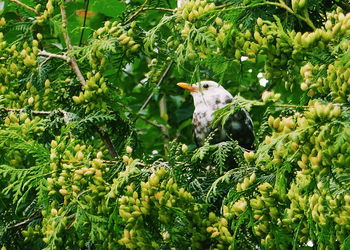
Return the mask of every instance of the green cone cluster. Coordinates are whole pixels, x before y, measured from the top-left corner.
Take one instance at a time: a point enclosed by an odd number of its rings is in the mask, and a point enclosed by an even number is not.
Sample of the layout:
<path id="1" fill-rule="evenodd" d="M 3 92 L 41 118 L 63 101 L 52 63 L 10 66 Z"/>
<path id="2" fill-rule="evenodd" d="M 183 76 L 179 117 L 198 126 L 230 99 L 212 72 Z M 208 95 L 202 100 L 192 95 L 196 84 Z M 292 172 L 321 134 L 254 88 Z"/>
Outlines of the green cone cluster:
<path id="1" fill-rule="evenodd" d="M 196 204 L 193 196 L 182 188 L 169 176 L 169 172 L 165 168 L 160 168 L 150 176 L 146 182 L 141 182 L 139 193 L 135 188 L 133 184 L 127 186 L 125 195 L 119 198 L 119 214 L 123 219 L 124 223 L 124 227 L 123 237 L 117 242 L 129 248 L 151 249 L 149 248 L 161 249 L 161 243 L 166 244 L 175 241 L 179 241 L 183 240 L 183 245 L 188 245 L 195 249 L 201 249 L 206 238 L 206 231 L 205 225 L 201 217 L 198 205 Z M 183 231 L 174 230 L 174 225 L 179 226 L 178 223 L 183 224 Z M 184 237 L 188 237 L 185 241 Z"/>
<path id="2" fill-rule="evenodd" d="M 86 106 L 86 112 L 89 112 L 95 110 L 100 110 L 105 111 L 107 110 L 107 106 L 106 102 L 105 97 L 108 93 L 107 81 L 106 80 L 98 71 L 95 75 L 92 75 L 89 71 L 87 74 L 86 86 L 83 86 L 83 90 L 79 93 L 79 96 L 74 96 L 72 97 L 73 101 L 77 104 L 81 104 Z"/>
<path id="3" fill-rule="evenodd" d="M 46 7 L 42 14 L 36 17 L 35 23 L 39 24 L 39 25 L 44 23 L 44 22 L 48 20 L 48 18 L 52 17 L 52 16 L 54 12 L 54 5 L 55 1 L 53 0 L 48 0 L 46 4 Z M 36 5 L 35 9 L 37 12 L 41 11 L 41 4 L 37 4 L 39 5 Z"/>
<path id="4" fill-rule="evenodd" d="M 304 247 L 311 240 L 318 249 L 339 249 L 348 247 L 350 215 L 349 166 L 350 162 L 349 89 L 350 80 L 349 59 L 350 14 L 345 14 L 340 8 L 328 13 L 322 13 L 319 20 L 312 17 L 317 6 L 315 1 L 299 0 L 275 2 L 265 1 L 247 1 L 223 4 L 197 0 L 185 1 L 181 7 L 173 10 L 147 2 L 138 11 L 134 3 L 126 4 L 126 12 L 104 23 L 79 45 L 72 33 L 72 49 L 66 50 L 64 37 L 56 32 L 69 28 L 61 20 L 59 7 L 66 7 L 69 23 L 76 13 L 72 3 L 48 0 L 44 9 L 39 5 L 18 6 L 12 1 L 9 5 L 25 8 L 26 16 L 17 27 L 17 21 L 7 11 L 0 19 L 0 148 L 1 199 L 10 209 L 0 216 L 0 243 L 16 244 L 15 239 L 33 248 L 38 246 L 50 249 L 116 249 L 120 248 L 153 249 L 189 248 L 194 249 L 235 249 L 239 248 L 288 249 Z M 256 149 L 248 152 L 231 141 L 216 146 L 207 144 L 197 150 L 181 139 L 191 120 L 183 121 L 189 108 L 172 84 L 184 77 L 194 81 L 203 76 L 212 76 L 236 90 L 263 101 L 244 101 L 252 107 L 253 120 L 262 127 L 255 126 Z M 142 103 L 144 86 L 140 84 L 135 89 L 132 84 L 146 78 L 152 83 L 161 83 L 162 96 L 166 92 L 168 108 L 177 111 L 168 119 L 152 110 L 156 105 L 136 113 Z M 155 153 L 150 154 L 133 138 L 138 132 L 143 139 L 158 135 L 160 130 L 168 142 L 157 142 L 156 149 L 144 147 Z M 269 81 L 266 92 L 257 82 L 257 73 L 262 73 Z M 9 30 L 18 35 L 16 28 L 27 30 L 22 40 L 11 40 Z M 85 80 L 80 79 L 68 58 L 74 57 Z M 241 78 L 256 82 L 236 87 L 236 83 L 242 83 Z M 276 16 L 267 16 L 256 10 L 261 7 Z M 3 231 L 16 237 L 12 242 L 5 238 Z M 255 109 L 267 111 L 260 120 Z M 160 152 L 159 147 L 167 144 L 166 153 Z M 130 123 L 130 132 L 125 132 L 126 123 Z M 179 142 L 167 143 L 176 136 Z M 157 13 L 164 13 L 161 21 Z"/>
<path id="5" fill-rule="evenodd" d="M 108 56 L 105 52 L 110 50 L 112 47 L 112 52 L 117 54 L 124 53 L 128 56 L 139 51 L 141 45 L 135 41 L 134 37 L 138 35 L 135 32 L 136 22 L 132 22 L 132 23 L 126 26 L 122 26 L 119 22 L 115 21 L 114 22 L 106 21 L 104 24 L 104 26 L 96 30 L 93 34 L 93 38 L 91 45 L 92 49 L 92 53 L 89 57 L 89 61 L 94 69 L 100 69 L 105 68 Z M 106 43 L 102 42 L 106 40 Z"/>
<path id="6" fill-rule="evenodd" d="M 189 0 L 191 1 L 186 1 L 182 4 L 180 8 L 177 9 L 176 14 L 178 16 L 176 21 L 181 21 L 181 19 L 185 20 L 189 22 L 194 22 L 199 19 L 207 13 L 212 11 L 216 8 L 214 3 L 208 3 L 207 1 L 203 0 Z"/>
<path id="7" fill-rule="evenodd" d="M 105 197 L 111 188 L 106 183 L 104 175 L 109 169 L 104 163 L 102 159 L 104 154 L 100 151 L 95 154 L 93 147 L 80 144 L 78 140 L 60 137 L 56 137 L 51 143 L 50 163 L 49 168 L 51 175 L 46 179 L 47 183 L 47 189 L 50 202 L 42 211 L 43 219 L 41 233 L 44 242 L 59 246 L 67 243 L 79 247 L 83 247 L 85 242 L 81 240 L 82 235 L 73 232 L 69 233 L 76 226 L 89 226 L 92 222 L 89 218 L 89 214 L 108 216 L 112 212 L 105 202 Z M 106 226 L 100 229 L 106 232 L 95 240 L 102 242 L 104 237 L 107 236 Z M 82 218 L 73 221 L 71 214 L 77 213 L 81 213 Z M 108 243 L 113 245 L 113 239 Z M 67 231 L 70 237 L 66 238 Z"/>

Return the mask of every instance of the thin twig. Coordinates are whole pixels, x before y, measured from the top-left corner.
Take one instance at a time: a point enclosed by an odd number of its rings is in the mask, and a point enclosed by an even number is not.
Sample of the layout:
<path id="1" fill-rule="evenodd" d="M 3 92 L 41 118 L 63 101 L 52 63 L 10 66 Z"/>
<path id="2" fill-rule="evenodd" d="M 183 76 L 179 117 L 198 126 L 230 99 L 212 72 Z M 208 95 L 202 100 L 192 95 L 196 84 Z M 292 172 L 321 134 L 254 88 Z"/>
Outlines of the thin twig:
<path id="1" fill-rule="evenodd" d="M 125 109 L 129 112 L 134 115 L 138 118 L 141 119 L 146 122 L 160 129 L 163 129 L 163 125 L 157 123 L 149 120 L 144 117 L 141 115 L 137 113 L 136 114 L 128 107 L 122 103 L 118 102 L 117 103 L 117 104 Z"/>
<path id="2" fill-rule="evenodd" d="M 33 8 L 25 4 L 18 0 L 9 0 L 11 1 L 18 4 L 19 5 L 20 5 L 25 8 L 33 12 L 38 15 L 41 14 Z"/>
<path id="3" fill-rule="evenodd" d="M 33 113 L 31 114 L 40 115 L 48 115 L 52 113 L 53 112 L 47 111 L 37 111 L 33 110 L 29 112 Z M 26 110 L 24 109 L 17 109 L 5 108 L 0 109 L 7 112 L 26 112 Z"/>
<path id="4" fill-rule="evenodd" d="M 307 109 L 313 107 L 311 106 L 299 105 L 293 104 L 289 104 L 273 103 L 269 103 L 258 101 L 250 101 L 251 105 L 254 106 L 264 106 L 269 105 L 274 107 L 291 108 L 300 108 Z M 335 105 L 337 105 L 336 103 Z"/>
<path id="5" fill-rule="evenodd" d="M 273 106 L 277 107 L 290 108 L 300 108 L 307 109 L 311 107 L 309 106 L 301 105 L 285 104 L 274 104 Z"/>
<path id="6" fill-rule="evenodd" d="M 40 218 L 40 216 L 34 216 L 36 217 L 32 217 L 25 220 L 14 225 L 8 227 L 8 229 L 10 229 L 18 227 L 28 223 L 36 219 Z"/>
<path id="7" fill-rule="evenodd" d="M 173 60 L 168 66 L 164 72 L 163 73 L 158 82 L 156 86 L 159 87 L 170 70 L 173 64 Z M 152 92 L 148 97 L 137 113 L 139 113 L 147 106 L 154 94 L 154 92 Z"/>
<path id="8" fill-rule="evenodd" d="M 55 111 L 41 111 L 22 109 L 2 108 L 0 108 L 1 111 L 10 112 L 19 112 L 17 113 L 24 112 L 30 112 L 35 115 L 49 115 Z M 315 107 L 313 106 L 302 105 L 292 104 L 286 104 L 274 103 L 269 105 L 276 107 L 291 108 L 302 108 L 307 109 Z M 267 104 L 263 102 L 257 102 L 255 101 L 250 104 L 253 106 L 264 106 Z M 335 106 L 343 107 L 347 107 L 350 105 L 346 103 L 331 103 Z M 151 121 L 147 121 L 149 123 L 157 127 L 161 128 L 161 124 L 152 123 Z M 146 121 L 147 120 L 138 114 L 137 117 Z M 67 113 L 63 110 L 57 110 L 63 114 Z M 116 103 L 119 104 L 120 106 L 120 103 Z M 125 107 L 125 105 L 122 106 Z M 128 111 L 131 112 L 133 111 Z"/>
<path id="9" fill-rule="evenodd" d="M 84 16 L 83 27 L 80 38 L 79 45 L 80 47 L 82 44 L 82 42 L 84 34 L 86 23 L 88 11 L 89 5 L 89 0 L 86 1 Z"/>
<path id="10" fill-rule="evenodd" d="M 176 10 L 167 8 L 154 7 L 144 8 L 146 7 L 142 7 L 136 11 L 129 19 L 122 24 L 123 25 L 125 25 L 133 21 L 141 12 L 151 10 L 157 10 L 170 12 L 174 12 Z"/>
<path id="11" fill-rule="evenodd" d="M 258 3 L 245 6 L 237 6 L 227 9 L 224 8 L 231 6 L 235 3 L 231 3 L 218 6 L 214 9 L 218 10 L 223 9 L 227 10 L 240 9 L 245 9 L 257 7 L 261 6 L 270 5 L 282 8 L 296 17 L 301 20 L 305 22 L 310 27 L 314 30 L 317 28 L 315 26 L 309 18 L 306 18 L 300 15 L 295 12 L 288 6 L 282 1 L 278 2 L 280 3 L 267 1 L 266 2 Z"/>
<path id="12" fill-rule="evenodd" d="M 119 161 L 105 160 L 104 160 L 102 160 L 103 163 L 108 164 L 117 164 L 121 162 Z"/>
<path id="13" fill-rule="evenodd" d="M 309 109 L 315 107 L 313 106 L 302 105 L 292 104 L 287 104 L 275 103 L 270 105 L 275 107 L 290 108 L 298 108 Z M 252 105 L 255 106 L 264 106 L 267 104 L 263 102 L 256 102 Z M 344 106 L 348 106 L 348 105 L 344 103 L 345 104 L 339 103 L 331 103 L 335 106 L 339 106 L 340 107 Z"/>
<path id="14" fill-rule="evenodd" d="M 107 132 L 107 129 L 103 126 L 101 126 L 97 128 L 97 132 L 109 151 L 109 152 L 113 158 L 116 158 L 118 155 L 110 138 Z M 63 33 L 68 53 L 73 50 L 69 36 L 67 30 L 67 18 L 65 9 L 64 4 L 61 4 L 60 7 L 61 11 L 62 21 Z M 86 86 L 86 82 L 80 70 L 75 57 L 71 55 L 70 60 L 71 66 L 73 69 L 76 75 L 82 86 Z"/>
<path id="15" fill-rule="evenodd" d="M 45 56 L 47 57 L 40 65 L 41 68 L 46 62 L 52 58 L 56 58 L 64 60 L 68 62 L 71 60 L 65 55 L 54 54 L 46 51 L 39 51 L 38 55 L 41 56 Z"/>
<path id="16" fill-rule="evenodd" d="M 68 57 L 65 55 L 61 55 L 48 52 L 44 50 L 40 51 L 39 51 L 38 55 L 41 56 L 45 56 L 51 58 L 56 58 L 61 59 L 67 61 L 69 61 L 69 57 Z"/>
<path id="17" fill-rule="evenodd" d="M 73 47 L 72 47 L 71 43 L 67 30 L 67 18 L 65 9 L 64 4 L 61 4 L 60 7 L 62 20 L 63 34 L 67 49 L 67 52 L 72 51 Z M 81 72 L 74 56 L 70 56 L 70 61 L 72 68 L 74 71 L 81 85 L 86 86 L 86 82 Z"/>
<path id="18" fill-rule="evenodd" d="M 107 129 L 105 127 L 101 126 L 97 129 L 97 132 L 102 140 L 106 146 L 109 152 L 113 158 L 117 158 L 118 156 L 118 154 L 114 147 L 114 146 L 107 132 Z"/>
<path id="19" fill-rule="evenodd" d="M 118 157 L 118 153 L 117 153 L 111 140 L 109 136 L 105 127 L 103 126 L 101 126 L 97 128 L 97 132 L 99 135 L 102 141 L 104 142 L 112 157 L 114 158 Z M 2 110 L 6 112 L 28 112 L 27 110 L 23 109 L 16 109 L 4 108 L 0 108 L 0 110 Z M 51 111 L 30 111 L 32 114 L 37 115 L 49 115 L 53 112 Z M 64 115 L 66 114 L 66 111 L 62 110 L 60 110 L 58 111 Z"/>
<path id="20" fill-rule="evenodd" d="M 66 163 L 79 164 L 85 164 L 86 162 L 86 161 L 70 160 L 61 160 L 62 163 Z M 105 164 L 116 164 L 120 163 L 120 161 L 108 160 L 100 160 Z"/>
<path id="21" fill-rule="evenodd" d="M 310 27 L 314 30 L 316 30 L 316 28 L 312 22 L 309 17 L 306 18 L 296 13 L 288 6 L 281 0 L 280 0 L 280 4 L 279 2 L 276 6 L 278 6 L 285 9 L 288 12 L 300 19 L 307 23 L 309 26 Z M 274 3 L 272 2 L 266 2 L 269 3 Z"/>

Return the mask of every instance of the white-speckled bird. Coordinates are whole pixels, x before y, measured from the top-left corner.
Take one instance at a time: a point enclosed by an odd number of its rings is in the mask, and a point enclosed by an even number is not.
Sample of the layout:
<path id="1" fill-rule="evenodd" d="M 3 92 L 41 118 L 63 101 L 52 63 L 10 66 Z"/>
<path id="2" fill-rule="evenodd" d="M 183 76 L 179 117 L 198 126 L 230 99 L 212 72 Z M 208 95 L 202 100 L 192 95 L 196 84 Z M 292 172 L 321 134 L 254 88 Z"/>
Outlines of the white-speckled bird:
<path id="1" fill-rule="evenodd" d="M 194 129 L 193 133 L 195 141 L 198 146 L 202 146 L 211 132 L 215 130 L 213 140 L 212 138 L 211 143 L 216 143 L 229 140 L 237 140 L 240 146 L 246 149 L 252 149 L 254 140 L 253 123 L 247 111 L 243 109 L 237 111 L 231 115 L 225 122 L 224 126 L 218 125 L 217 128 L 213 128 L 211 124 L 214 118 L 213 112 L 225 106 L 233 101 L 233 98 L 231 94 L 219 84 L 213 81 L 201 81 L 192 85 L 185 83 L 178 83 L 177 85 L 182 88 L 189 91 L 193 97 L 195 108 L 192 121 Z"/>

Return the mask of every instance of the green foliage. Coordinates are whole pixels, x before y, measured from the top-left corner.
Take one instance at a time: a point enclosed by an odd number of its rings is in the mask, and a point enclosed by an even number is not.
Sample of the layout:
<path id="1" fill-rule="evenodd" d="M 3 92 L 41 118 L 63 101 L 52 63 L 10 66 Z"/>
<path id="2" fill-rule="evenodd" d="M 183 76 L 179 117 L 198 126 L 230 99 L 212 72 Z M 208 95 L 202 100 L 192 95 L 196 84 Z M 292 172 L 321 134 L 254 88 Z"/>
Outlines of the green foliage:
<path id="1" fill-rule="evenodd" d="M 36 0 L 32 1 L 12 1 L 0 2 L 0 245 L 7 249 L 91 249 L 139 248 L 144 249 L 193 248 L 234 249 L 238 248 L 287 249 L 309 248 L 311 242 L 318 249 L 347 249 L 349 244 L 350 200 L 349 144 L 350 136 L 349 109 L 350 5 L 344 1 L 264 1 L 225 1 L 187 0 L 177 9 L 175 1 L 76 1 Z M 235 95 L 233 102 L 215 113 L 214 127 L 224 123 L 235 112 L 243 108 L 251 113 L 256 136 L 255 150 L 248 151 L 240 147 L 235 140 L 210 145 L 210 135 L 203 147 L 196 148 L 191 138 L 191 115 L 193 110 L 190 96 L 176 87 L 175 83 L 182 81 L 193 83 L 203 79 L 214 79 Z"/>

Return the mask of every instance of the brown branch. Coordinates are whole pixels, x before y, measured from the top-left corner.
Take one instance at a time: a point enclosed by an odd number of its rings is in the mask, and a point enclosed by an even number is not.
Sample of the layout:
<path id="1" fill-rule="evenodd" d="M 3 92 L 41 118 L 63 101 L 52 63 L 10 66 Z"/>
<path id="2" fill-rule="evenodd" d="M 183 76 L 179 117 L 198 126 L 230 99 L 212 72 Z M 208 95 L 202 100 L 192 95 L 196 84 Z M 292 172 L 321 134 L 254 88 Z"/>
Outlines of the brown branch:
<path id="1" fill-rule="evenodd" d="M 63 34 L 67 49 L 68 55 L 69 53 L 69 52 L 73 50 L 73 48 L 71 44 L 70 38 L 68 34 L 67 27 L 67 18 L 65 9 L 64 4 L 61 4 L 60 7 L 62 20 Z M 75 57 L 74 56 L 70 56 L 70 60 L 71 66 L 75 73 L 81 85 L 86 86 L 86 82 L 80 70 Z"/>
<path id="2" fill-rule="evenodd" d="M 66 163 L 81 164 L 85 164 L 85 161 L 71 160 L 61 160 L 62 163 Z M 105 164 L 117 164 L 121 162 L 122 161 L 106 160 L 100 160 Z"/>
<path id="3" fill-rule="evenodd" d="M 97 128 L 97 132 L 109 151 L 112 157 L 114 158 L 118 157 L 118 153 L 117 153 L 111 140 L 104 126 L 99 126 L 101 127 Z M 33 114 L 38 115 L 48 115 L 52 113 L 53 112 L 47 111 L 29 111 Z M 26 110 L 22 109 L 16 109 L 4 108 L 0 108 L 0 110 L 2 110 L 8 112 L 23 112 Z M 64 115 L 66 112 L 67 111 L 61 110 L 59 111 Z"/>
<path id="4" fill-rule="evenodd" d="M 44 50 L 40 51 L 39 51 L 38 55 L 41 56 L 49 57 L 49 59 L 54 58 L 63 59 L 61 60 L 69 61 L 69 58 L 65 55 L 61 55 L 48 52 Z"/>
<path id="5" fill-rule="evenodd" d="M 247 5 L 243 5 L 235 6 L 231 8 L 225 9 L 226 8 L 236 4 L 235 2 L 231 2 L 229 3 L 228 3 L 216 6 L 215 9 L 215 10 L 219 10 L 223 9 L 228 10 L 232 10 L 245 9 L 257 7 L 262 6 L 269 5 L 265 2 L 259 3 Z"/>
<path id="6" fill-rule="evenodd" d="M 142 7 L 136 11 L 131 17 L 130 15 L 130 18 L 121 25 L 125 25 L 133 21 L 141 12 L 151 10 L 157 10 L 170 12 L 174 12 L 176 10 L 167 8 L 154 7 L 144 8 L 146 7 Z"/>
<path id="7" fill-rule="evenodd" d="M 103 126 L 99 126 L 101 127 L 97 128 L 97 132 L 109 151 L 109 152 L 113 158 L 116 158 L 118 155 L 110 138 L 105 127 Z M 70 53 L 69 52 L 73 50 L 73 47 L 72 47 L 70 38 L 68 34 L 67 27 L 67 18 L 65 9 L 64 4 L 61 4 L 60 7 L 62 19 L 63 34 L 67 49 L 68 54 Z M 73 69 L 76 75 L 82 86 L 86 86 L 86 82 L 80 70 L 75 57 L 74 56 L 70 56 L 70 60 L 71 66 Z"/>
<path id="8" fill-rule="evenodd" d="M 173 60 L 168 66 L 164 72 L 163 73 L 158 82 L 156 86 L 159 87 L 163 81 L 165 77 L 169 72 L 173 64 Z M 152 92 L 148 97 L 137 113 L 139 113 L 147 106 L 154 94 L 154 92 Z"/>
<path id="9" fill-rule="evenodd" d="M 109 152 L 113 158 L 117 158 L 118 156 L 118 154 L 114 147 L 114 146 L 109 136 L 105 127 L 101 126 L 97 129 L 97 132 L 102 140 L 106 146 Z"/>
<path id="10" fill-rule="evenodd" d="M 25 8 L 33 12 L 38 15 L 41 14 L 33 8 L 25 4 L 18 0 L 9 0 L 11 1 L 18 4 L 19 5 L 20 5 Z"/>
<path id="11" fill-rule="evenodd" d="M 307 109 L 311 107 L 309 106 L 301 105 L 285 104 L 279 104 L 275 103 L 277 104 L 272 105 L 276 107 L 289 108 L 300 108 Z"/>
<path id="12" fill-rule="evenodd" d="M 45 56 L 47 57 L 40 65 L 41 68 L 46 62 L 52 58 L 56 58 L 64 60 L 68 62 L 71 60 L 65 55 L 54 54 L 46 51 L 39 51 L 38 55 L 41 56 Z"/>
<path id="13" fill-rule="evenodd" d="M 85 161 L 71 160 L 60 160 L 64 163 L 68 163 L 83 164 L 85 163 Z M 100 160 L 105 164 L 117 164 L 121 163 L 121 161 L 109 160 Z M 155 161 L 156 162 L 152 163 L 153 167 L 154 165 L 169 166 L 169 164 L 168 162 L 160 161 Z M 138 160 L 137 165 L 144 166 L 149 165 L 151 164 L 146 164 L 142 162 L 139 161 Z M 186 164 L 188 163 L 184 162 L 176 161 L 175 164 Z"/>
<path id="14" fill-rule="evenodd" d="M 288 108 L 300 108 L 307 109 L 312 108 L 315 106 L 300 105 L 294 104 L 290 104 L 274 103 L 270 104 L 270 103 L 261 102 L 257 101 L 253 101 L 252 104 L 252 106 L 264 106 L 268 104 L 275 107 Z M 349 106 L 348 104 L 342 103 L 331 103 L 335 106 L 344 107 Z"/>
<path id="15" fill-rule="evenodd" d="M 271 103 L 273 104 L 263 102 L 255 101 L 254 101 L 250 104 L 253 106 L 265 106 L 266 104 L 270 104 L 270 105 L 275 107 L 294 108 L 302 108 L 306 109 L 314 107 L 312 106 L 292 104 L 291 104 Z M 20 109 L 4 108 L 0 108 L 0 110 L 7 112 L 29 112 L 25 109 Z M 31 110 L 33 111 L 29 111 L 30 112 L 35 115 L 48 115 L 54 112 L 50 111 L 41 111 Z M 136 115 L 139 117 L 136 117 L 142 119 L 155 126 L 162 129 L 162 125 L 155 123 L 150 122 L 152 121 L 148 121 L 140 115 Z M 331 103 L 335 106 L 344 107 L 349 107 L 350 105 L 346 103 Z M 63 114 L 67 113 L 67 112 L 63 110 L 58 110 Z M 119 104 L 120 106 L 120 103 L 116 103 Z"/>
<path id="16" fill-rule="evenodd" d="M 117 164 L 121 162 L 119 161 L 105 160 L 104 160 L 102 160 L 103 163 L 108 164 Z"/>
<path id="17" fill-rule="evenodd" d="M 5 108 L 0 109 L 7 112 L 26 112 L 26 110 L 24 109 L 17 109 Z M 38 115 L 48 115 L 52 113 L 49 111 L 37 111 L 31 110 L 33 111 L 29 111 L 33 114 Z"/>
<path id="18" fill-rule="evenodd" d="M 35 216 L 37 217 L 29 218 L 26 220 L 18 223 L 14 225 L 8 227 L 8 229 L 10 229 L 18 227 L 28 223 L 36 219 L 40 218 L 40 216 Z"/>

